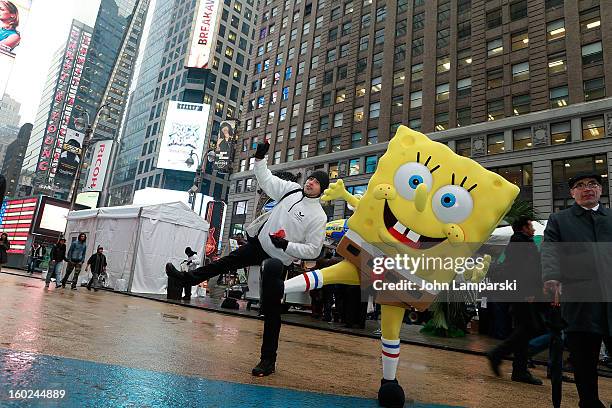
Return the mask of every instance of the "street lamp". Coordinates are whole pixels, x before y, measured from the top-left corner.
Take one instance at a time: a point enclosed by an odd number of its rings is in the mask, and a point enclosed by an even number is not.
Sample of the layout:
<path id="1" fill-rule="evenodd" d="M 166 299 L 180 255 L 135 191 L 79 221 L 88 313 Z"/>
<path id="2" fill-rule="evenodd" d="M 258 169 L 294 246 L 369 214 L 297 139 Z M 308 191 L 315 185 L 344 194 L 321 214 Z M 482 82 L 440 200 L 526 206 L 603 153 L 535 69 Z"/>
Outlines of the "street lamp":
<path id="1" fill-rule="evenodd" d="M 75 118 L 75 127 L 79 130 L 85 129 L 85 134 L 81 152 L 79 156 L 79 164 L 77 168 L 71 198 L 69 211 L 72 211 L 77 197 L 85 154 L 92 141 L 93 128 L 92 127 L 93 123 L 90 119 L 89 113 L 84 109 L 82 115 L 86 116 L 86 123 L 78 122 Z M 108 104 L 103 104 L 98 108 L 94 117 L 94 123 L 104 108 L 108 107 Z"/>
<path id="2" fill-rule="evenodd" d="M 191 203 L 191 207 L 192 211 L 195 211 L 195 203 L 197 192 L 199 191 L 202 180 L 201 162 L 198 154 L 191 150 L 189 157 L 185 160 L 185 164 L 189 167 L 193 166 L 195 163 L 193 157 L 195 154 L 197 161 L 197 165 L 196 172 L 194 180 L 194 184 L 192 186 L 188 191 L 190 197 Z"/>

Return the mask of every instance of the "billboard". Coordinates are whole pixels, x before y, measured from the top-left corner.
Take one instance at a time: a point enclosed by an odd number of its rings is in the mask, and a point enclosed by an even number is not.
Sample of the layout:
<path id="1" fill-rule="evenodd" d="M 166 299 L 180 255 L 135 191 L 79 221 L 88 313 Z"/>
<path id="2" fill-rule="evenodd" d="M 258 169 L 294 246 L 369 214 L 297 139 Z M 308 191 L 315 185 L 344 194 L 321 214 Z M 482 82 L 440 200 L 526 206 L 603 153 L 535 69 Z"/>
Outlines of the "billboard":
<path id="1" fill-rule="evenodd" d="M 227 120 L 220 123 L 220 127 L 219 134 L 214 142 L 211 139 L 211 145 L 214 143 L 215 159 L 214 165 L 217 170 L 222 173 L 230 172 L 233 159 L 235 146 L 237 142 L 236 127 L 236 121 Z"/>
<path id="2" fill-rule="evenodd" d="M 30 198 L 26 199 L 5 200 L 0 208 L 0 233 L 7 233 L 11 247 L 8 253 L 19 254 L 25 253 L 26 242 L 28 238 L 31 228 L 38 202 L 38 198 Z"/>
<path id="3" fill-rule="evenodd" d="M 91 33 L 82 26 L 73 23 L 65 50 L 53 98 L 37 166 L 37 173 L 46 175 L 44 181 L 51 186 L 59 167 L 59 163 L 68 131 L 68 125 L 72 116 L 72 111 L 75 104 L 75 100 L 82 76 L 86 59 L 91 41 Z"/>
<path id="4" fill-rule="evenodd" d="M 209 230 L 208 239 L 205 246 L 205 252 L 208 257 L 215 255 L 221 246 L 221 237 L 225 217 L 226 205 L 223 201 L 210 201 L 206 207 L 206 220 L 209 224 Z"/>
<path id="5" fill-rule="evenodd" d="M 171 169 L 180 171 L 195 172 L 198 164 L 198 158 L 202 161 L 202 153 L 206 137 L 208 123 L 210 110 L 210 105 L 206 104 L 193 103 L 174 101 L 170 101 L 164 125 L 159 155 L 157 164 L 157 168 Z M 197 156 L 192 157 L 194 163 L 191 165 L 186 163 L 187 159 L 191 157 L 192 150 Z"/>
<path id="6" fill-rule="evenodd" d="M 21 33 L 29 15 L 32 0 L 11 0 L 0 2 L 0 14 L 2 18 L 0 26 L 0 99 L 2 99 L 7 84 L 10 76 L 16 54 L 19 52 L 19 45 L 22 39 Z"/>
<path id="7" fill-rule="evenodd" d="M 188 68 L 208 68 L 208 65 L 211 60 L 211 55 L 216 39 L 218 28 L 219 13 L 222 7 L 220 7 L 221 0 L 200 0 L 197 9 L 197 13 L 195 17 L 195 26 L 192 34 L 188 58 L 185 66 Z"/>
<path id="8" fill-rule="evenodd" d="M 70 206 L 70 202 L 47 196 L 41 196 L 40 203 L 32 225 L 32 234 L 46 236 L 57 237 L 63 234 L 66 228 L 68 214 Z M 81 210 L 86 208 L 78 204 L 74 206 L 74 210 Z"/>
<path id="9" fill-rule="evenodd" d="M 113 141 L 111 140 L 104 140 L 96 143 L 92 155 L 92 161 L 85 186 L 83 191 L 88 192 L 94 191 L 101 192 L 108 168 Z"/>
<path id="10" fill-rule="evenodd" d="M 71 179 L 75 177 L 77 169 L 79 167 L 81 155 L 85 134 L 72 129 L 67 129 L 65 140 L 63 144 L 56 176 Z"/>

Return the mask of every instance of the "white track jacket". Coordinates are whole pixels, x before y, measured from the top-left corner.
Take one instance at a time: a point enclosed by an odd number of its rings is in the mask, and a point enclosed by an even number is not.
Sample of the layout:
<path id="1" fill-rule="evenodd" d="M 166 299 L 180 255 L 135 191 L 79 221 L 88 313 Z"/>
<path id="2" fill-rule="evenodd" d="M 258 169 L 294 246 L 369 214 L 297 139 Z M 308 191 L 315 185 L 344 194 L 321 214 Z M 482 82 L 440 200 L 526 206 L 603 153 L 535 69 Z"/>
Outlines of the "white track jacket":
<path id="1" fill-rule="evenodd" d="M 294 261 L 300 259 L 314 259 L 318 257 L 322 248 L 325 236 L 325 228 L 327 217 L 320 203 L 320 198 L 308 198 L 301 191 L 291 194 L 278 202 L 287 193 L 293 190 L 303 188 L 299 184 L 281 179 L 273 175 L 267 167 L 266 160 L 255 161 L 254 172 L 259 186 L 268 196 L 277 201 L 277 205 L 273 208 L 269 218 L 258 235 L 262 248 L 270 257 L 280 259 L 284 265 L 289 265 Z M 286 251 L 273 245 L 269 235 L 274 233 L 282 228 L 286 234 L 285 238 L 289 243 Z"/>

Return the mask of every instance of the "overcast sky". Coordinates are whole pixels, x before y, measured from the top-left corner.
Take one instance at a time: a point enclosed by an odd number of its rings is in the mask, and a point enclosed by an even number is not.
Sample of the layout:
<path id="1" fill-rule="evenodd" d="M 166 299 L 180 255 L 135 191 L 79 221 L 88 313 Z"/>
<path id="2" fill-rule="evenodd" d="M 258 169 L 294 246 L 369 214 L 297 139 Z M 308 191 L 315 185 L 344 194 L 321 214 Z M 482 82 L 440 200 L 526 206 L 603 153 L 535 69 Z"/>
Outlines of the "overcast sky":
<path id="1" fill-rule="evenodd" d="M 40 99 L 50 65 L 52 56 L 59 46 L 66 41 L 72 19 L 75 18 L 93 27 L 101 0 L 33 0 L 29 18 L 21 29 L 22 42 L 15 51 L 17 56 L 7 88 L 6 93 L 21 103 L 21 124 L 28 122 L 33 123 L 37 112 Z"/>

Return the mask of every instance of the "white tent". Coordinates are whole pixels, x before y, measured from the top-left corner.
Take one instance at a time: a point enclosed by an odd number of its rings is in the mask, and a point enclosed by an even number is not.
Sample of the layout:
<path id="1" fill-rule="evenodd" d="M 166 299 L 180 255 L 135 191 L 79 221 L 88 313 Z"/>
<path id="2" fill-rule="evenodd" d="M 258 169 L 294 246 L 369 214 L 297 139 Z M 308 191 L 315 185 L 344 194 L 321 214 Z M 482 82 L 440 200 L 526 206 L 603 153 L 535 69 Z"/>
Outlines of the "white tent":
<path id="1" fill-rule="evenodd" d="M 510 239 L 513 234 L 512 226 L 505 226 L 503 227 L 499 227 L 494 230 L 489 239 L 486 243 L 492 245 L 498 245 L 505 246 L 509 243 Z M 547 220 L 541 220 L 533 222 L 533 226 L 535 230 L 535 236 L 543 236 L 544 230 L 547 224 Z"/>
<path id="2" fill-rule="evenodd" d="M 135 205 L 74 211 L 69 214 L 66 232 L 67 245 L 82 232 L 87 233 L 87 259 L 99 245 L 103 246 L 107 259 L 107 271 L 110 287 L 122 287 L 120 279 L 126 280 L 128 292 L 164 294 L 166 290 L 167 280 L 165 272 L 165 264 L 172 261 L 177 267 L 181 260 L 185 259 L 184 249 L 189 246 L 199 254 L 203 253 L 209 229 L 209 224 L 191 210 L 184 202 L 139 206 Z"/>

